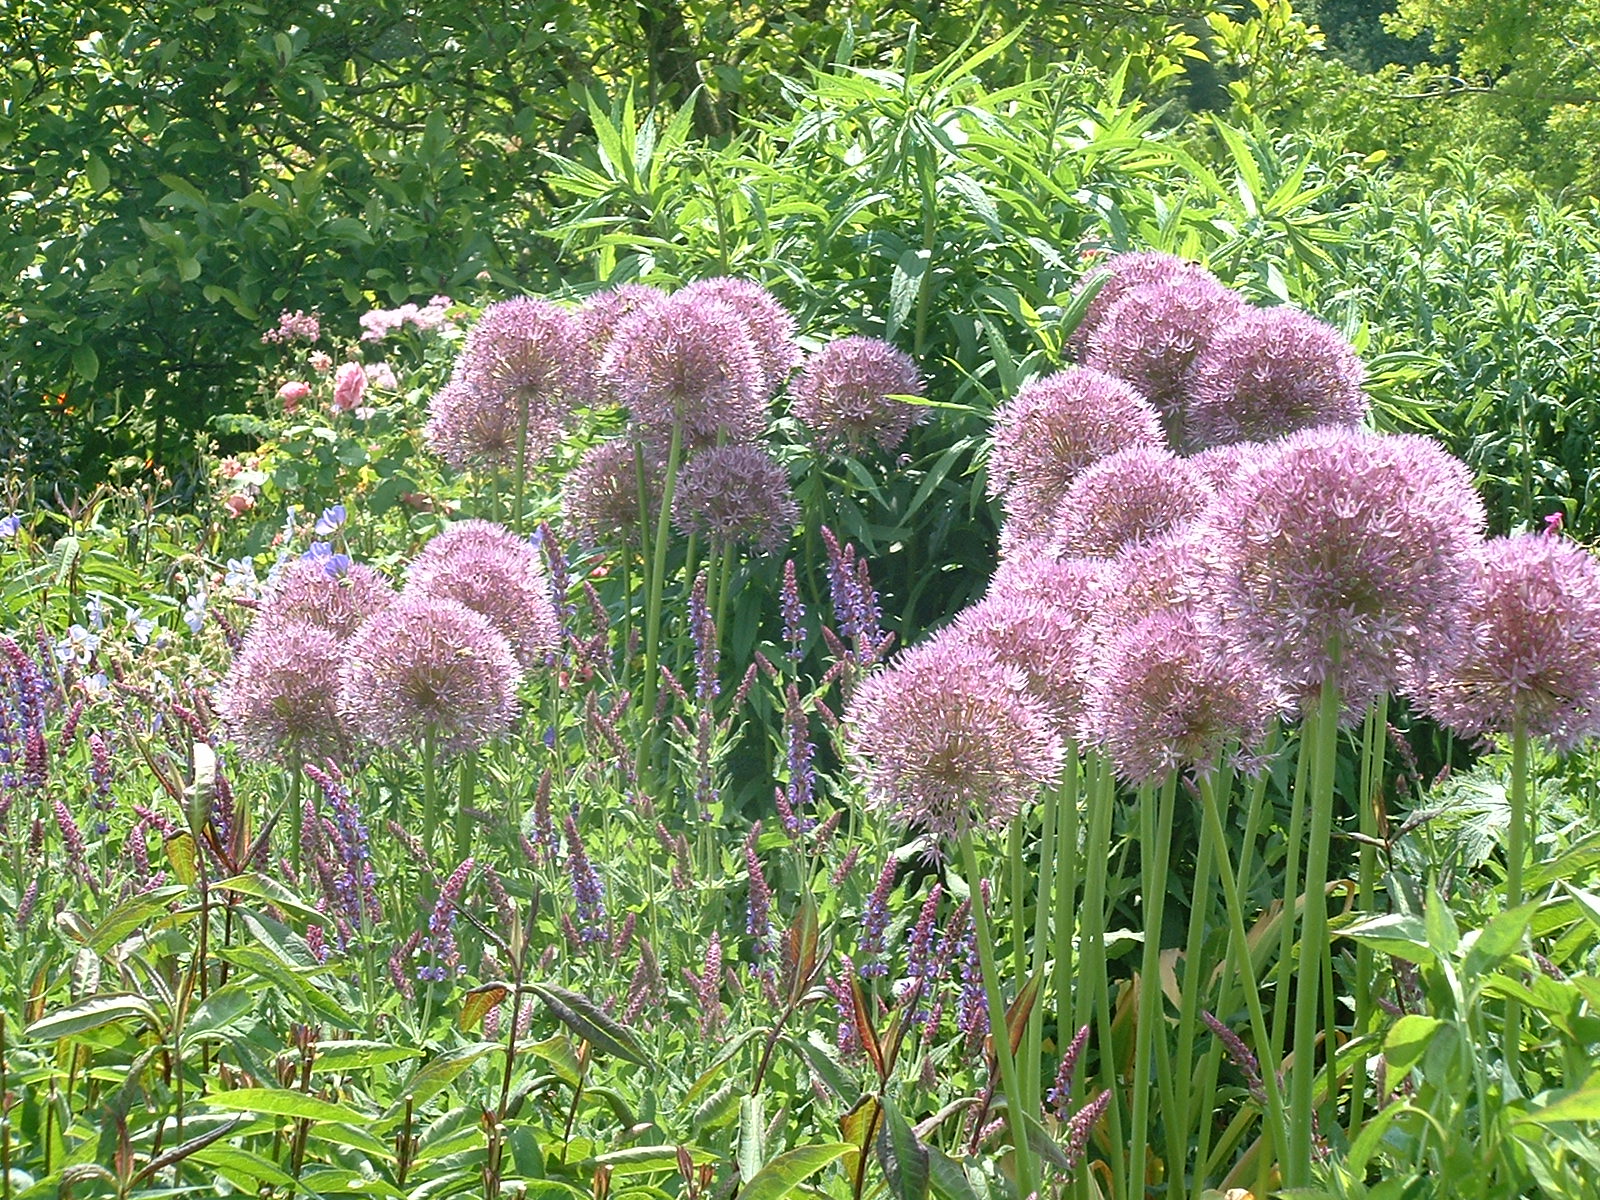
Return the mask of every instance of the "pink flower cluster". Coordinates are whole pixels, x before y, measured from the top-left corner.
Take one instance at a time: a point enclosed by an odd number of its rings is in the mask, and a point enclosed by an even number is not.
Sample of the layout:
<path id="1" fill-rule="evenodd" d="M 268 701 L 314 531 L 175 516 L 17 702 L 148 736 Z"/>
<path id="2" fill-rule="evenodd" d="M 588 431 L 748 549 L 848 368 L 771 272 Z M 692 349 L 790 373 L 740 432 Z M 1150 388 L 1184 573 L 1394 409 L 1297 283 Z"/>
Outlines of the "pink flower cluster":
<path id="1" fill-rule="evenodd" d="M 409 325 L 421 332 L 436 330 L 450 324 L 448 313 L 454 303 L 450 297 L 437 294 L 422 306 L 410 302 L 391 310 L 380 309 L 370 310 L 359 317 L 362 341 L 382 341 L 392 333 Z"/>

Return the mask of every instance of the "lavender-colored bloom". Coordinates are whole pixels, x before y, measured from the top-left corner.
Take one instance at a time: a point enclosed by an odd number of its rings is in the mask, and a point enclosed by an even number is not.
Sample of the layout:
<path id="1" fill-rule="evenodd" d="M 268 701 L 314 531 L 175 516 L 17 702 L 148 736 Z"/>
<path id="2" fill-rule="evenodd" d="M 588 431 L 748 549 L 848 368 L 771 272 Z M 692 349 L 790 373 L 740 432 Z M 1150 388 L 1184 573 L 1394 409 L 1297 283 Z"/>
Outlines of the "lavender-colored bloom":
<path id="1" fill-rule="evenodd" d="M 566 865 L 574 899 L 577 928 L 580 941 L 588 945 L 606 938 L 606 913 L 603 882 L 588 857 L 572 814 L 568 812 L 564 825 L 567 853 Z"/>
<path id="2" fill-rule="evenodd" d="M 771 551 L 787 542 L 800 515 L 792 493 L 787 472 L 768 452 L 755 446 L 732 444 L 700 450 L 679 472 L 673 502 L 673 521 L 682 533 L 700 535 L 722 548 L 743 544 L 763 553 Z"/>
<path id="3" fill-rule="evenodd" d="M 891 914 L 889 903 L 898 868 L 896 860 L 891 856 L 885 863 L 873 891 L 869 896 L 861 917 L 862 935 L 858 943 L 858 953 L 864 957 L 858 969 L 861 978 L 880 977 L 887 974 L 888 966 L 885 957 L 887 947 L 885 940 Z"/>
<path id="4" fill-rule="evenodd" d="M 720 995 L 722 978 L 723 950 L 719 931 L 714 931 L 707 947 L 702 970 L 698 973 L 684 967 L 684 975 L 694 988 L 700 1012 L 700 1030 L 703 1037 L 710 1037 L 718 1032 L 723 1022 L 724 1016 Z"/>
<path id="5" fill-rule="evenodd" d="M 680 428 L 686 448 L 715 445 L 724 436 L 732 442 L 751 442 L 761 435 L 767 423 L 765 380 L 759 356 L 739 314 L 724 303 L 707 297 L 685 297 L 680 294 L 636 309 L 618 325 L 600 366 L 601 379 L 627 408 L 635 425 L 646 438 L 665 445 L 674 427 Z"/>
<path id="6" fill-rule="evenodd" d="M 362 626 L 347 645 L 339 675 L 338 706 L 359 734 L 382 746 L 415 745 L 427 739 L 448 752 L 476 748 L 507 730 L 517 713 L 516 687 L 521 674 L 511 644 L 487 618 L 452 600 L 420 595 L 404 597 Z"/>
<path id="7" fill-rule="evenodd" d="M 796 662 L 802 657 L 806 638 L 805 618 L 806 610 L 799 596 L 794 559 L 788 559 L 785 564 L 784 577 L 781 592 L 781 608 L 784 625 L 785 657 Z"/>
<path id="8" fill-rule="evenodd" d="M 653 286 L 631 282 L 593 294 L 586 299 L 576 315 L 595 362 L 599 362 L 609 346 L 618 326 L 640 309 L 668 300 L 668 292 Z"/>
<path id="9" fill-rule="evenodd" d="M 663 494 L 664 458 L 656 447 L 642 446 L 625 437 L 596 444 L 586 451 L 576 466 L 567 475 L 563 490 L 563 524 L 568 533 L 586 545 L 639 543 L 641 526 L 649 521 L 649 512 L 658 511 Z M 640 513 L 640 472 L 642 468 L 647 512 Z"/>
<path id="10" fill-rule="evenodd" d="M 1074 563 L 1047 564 L 1044 574 L 1054 577 L 1058 586 L 1029 591 L 993 588 L 985 598 L 959 613 L 947 636 L 968 641 L 991 652 L 1002 663 L 1022 671 L 1030 695 L 1041 703 L 1058 734 L 1071 733 L 1082 705 L 1082 691 L 1093 646 L 1088 636 L 1093 628 L 1089 619 L 1098 605 L 1100 572 Z"/>
<path id="11" fill-rule="evenodd" d="M 343 504 L 336 504 L 328 508 L 324 509 L 315 524 L 313 532 L 320 537 L 327 537 L 343 526 L 347 518 L 347 510 Z"/>
<path id="12" fill-rule="evenodd" d="M 430 540 L 408 569 L 405 595 L 453 600 L 486 617 L 508 639 L 524 669 L 540 664 L 560 646 L 560 623 L 538 550 L 503 527 L 484 520 L 471 519 L 457 522 Z"/>
<path id="13" fill-rule="evenodd" d="M 288 344 L 301 341 L 314 344 L 320 337 L 320 320 L 315 314 L 308 314 L 298 310 L 292 313 L 287 310 L 282 310 L 277 327 L 262 334 L 262 344 Z"/>
<path id="14" fill-rule="evenodd" d="M 331 578 L 341 578 L 348 570 L 352 561 L 348 555 L 335 552 L 330 541 L 316 541 L 300 557 L 304 560 L 314 562 Z"/>
<path id="15" fill-rule="evenodd" d="M 20 531 L 22 527 L 22 517 L 18 514 L 12 513 L 0 518 L 0 539 L 7 539 L 14 538 Z"/>
<path id="16" fill-rule="evenodd" d="M 455 373 L 486 402 L 509 406 L 517 426 L 527 422 L 527 459 L 532 462 L 560 437 L 574 402 L 585 398 L 592 373 L 592 357 L 577 315 L 546 300 L 521 297 L 489 305 L 467 336 Z"/>
<path id="17" fill-rule="evenodd" d="M 1355 350 L 1335 328 L 1297 309 L 1281 307 L 1269 309 L 1248 308 L 1218 329 L 1192 363 L 1184 425 L 1187 444 L 1193 448 L 1248 441 L 1265 441 L 1306 428 L 1327 425 L 1362 425 L 1371 404 L 1362 389 L 1364 370 Z"/>
<path id="18" fill-rule="evenodd" d="M 454 935 L 456 910 L 475 862 L 470 856 L 460 864 L 447 880 L 440 893 L 429 919 L 427 935 L 419 942 L 419 951 L 433 958 L 433 965 L 418 968 L 418 979 L 425 982 L 443 982 L 457 974 L 461 968 L 459 952 Z"/>
<path id="19" fill-rule="evenodd" d="M 1083 366 L 1106 372 L 1131 384 L 1159 413 L 1172 447 L 1184 445 L 1184 414 L 1187 402 L 1189 369 L 1218 329 L 1244 309 L 1243 298 L 1209 277 L 1182 276 L 1129 289 L 1110 310 L 1090 338 Z"/>
<path id="20" fill-rule="evenodd" d="M 1136 448 L 1117 452 L 1086 468 L 1069 487 L 1057 508 L 1057 526 L 1046 543 L 1059 557 L 1113 557 L 1126 547 L 1179 527 L 1203 513 L 1214 495 L 1201 474 L 1179 457 L 1160 449 Z"/>
<path id="21" fill-rule="evenodd" d="M 513 405 L 500 401 L 458 376 L 452 378 L 430 398 L 424 437 L 429 448 L 455 470 L 486 469 L 505 469 L 515 466 L 521 419 Z M 552 430 L 538 430 L 539 436 L 554 435 Z M 530 436 L 529 445 L 537 445 Z"/>
<path id="22" fill-rule="evenodd" d="M 1008 551 L 1051 532 L 1056 508 L 1073 480 L 1089 465 L 1116 451 L 1139 447 L 1156 448 L 1164 445 L 1160 421 L 1154 409 L 1128 385 L 1102 372 L 1071 368 L 1027 383 L 994 413 L 993 450 L 988 465 L 990 494 L 1002 498 L 1006 519 L 1001 542 Z"/>
<path id="23" fill-rule="evenodd" d="M 281 623 L 302 623 L 325 629 L 341 640 L 348 638 L 361 624 L 393 603 L 396 595 L 388 580 L 372 568 L 346 560 L 342 570 L 337 570 L 337 564 L 315 558 L 298 558 L 285 563 L 273 583 L 262 606 L 258 624 Z"/>
<path id="24" fill-rule="evenodd" d="M 921 420 L 927 410 L 891 397 L 924 394 L 925 384 L 912 358 L 887 342 L 872 337 L 852 336 L 832 341 L 810 357 L 790 389 L 791 412 L 823 448 L 856 453 L 872 443 L 888 451 L 902 444 L 911 426 Z"/>
<path id="25" fill-rule="evenodd" d="M 1083 742 L 1101 747 L 1121 777 L 1137 784 L 1159 783 L 1176 770 L 1191 767 L 1203 772 L 1213 768 L 1222 752 L 1235 740 L 1247 748 L 1259 742 L 1278 706 L 1266 672 L 1259 662 L 1232 647 L 1214 625 L 1198 619 L 1192 611 L 1176 610 L 1156 613 L 1117 632 L 1103 651 L 1086 694 L 1080 735 Z"/>
<path id="26" fill-rule="evenodd" d="M 676 295 L 684 301 L 693 302 L 705 298 L 723 303 L 739 316 L 750 339 L 762 372 L 764 397 L 769 397 L 782 386 L 799 361 L 802 352 L 795 340 L 796 325 L 793 317 L 769 290 L 753 281 L 729 277 L 714 277 L 693 282 L 682 288 Z"/>
<path id="27" fill-rule="evenodd" d="M 881 611 L 865 560 L 859 558 L 853 544 L 841 545 L 831 530 L 825 526 L 821 530 L 827 554 L 831 604 L 839 634 L 850 642 L 850 658 L 858 665 L 867 665 L 877 661 L 893 639 L 881 629 Z"/>
<path id="28" fill-rule="evenodd" d="M 979 1044 L 990 1033 L 989 1015 L 975 925 L 969 900 L 963 902 L 954 914 L 946 932 L 947 960 L 959 963 L 960 994 L 957 1009 L 957 1028 L 969 1047 Z M 984 902 L 988 903 L 987 880 L 980 882 Z"/>
<path id="29" fill-rule="evenodd" d="M 1199 473 L 1214 492 L 1222 493 L 1228 490 L 1234 482 L 1274 455 L 1277 450 L 1276 446 L 1254 441 L 1238 441 L 1210 446 L 1189 455 L 1186 462 Z"/>
<path id="30" fill-rule="evenodd" d="M 759 821 L 744 845 L 748 884 L 746 933 L 753 939 L 755 955 L 759 958 L 767 954 L 772 949 L 772 931 L 771 922 L 772 892 L 757 854 L 755 842 L 759 832 Z"/>
<path id="31" fill-rule="evenodd" d="M 938 837 L 960 837 L 977 825 L 997 829 L 1009 823 L 1059 771 L 1063 747 L 1043 705 L 1027 693 L 1026 678 L 1019 669 L 1000 663 L 990 651 L 963 639 L 942 636 L 899 655 L 888 668 L 862 681 L 845 713 L 849 747 L 867 790 L 869 804 Z"/>
<path id="32" fill-rule="evenodd" d="M 784 732 L 787 770 L 785 787 L 778 792 L 780 813 L 786 831 L 792 838 L 809 830 L 816 822 L 808 813 L 814 802 L 815 790 L 814 746 L 811 739 L 809 719 L 803 707 L 797 685 L 790 681 L 785 690 Z"/>
<path id="33" fill-rule="evenodd" d="M 99 731 L 90 731 L 87 739 L 90 752 L 90 777 L 98 797 L 106 797 L 109 793 L 112 781 L 112 767 L 109 746 Z"/>
<path id="34" fill-rule="evenodd" d="M 705 709 L 709 709 L 708 701 L 720 694 L 719 670 L 720 654 L 715 621 L 708 608 L 706 575 L 703 571 L 696 578 L 691 590 L 688 615 L 691 636 L 694 647 L 695 697 Z"/>
<path id="35" fill-rule="evenodd" d="M 1280 443 L 1277 454 L 1235 483 L 1206 520 L 1220 557 L 1219 594 L 1229 627 L 1242 645 L 1258 650 L 1292 697 L 1310 703 L 1326 682 L 1335 682 L 1345 700 L 1347 717 L 1360 715 L 1373 697 L 1427 673 L 1428 664 L 1457 645 L 1471 582 L 1471 554 L 1483 534 L 1485 514 L 1466 467 L 1429 439 L 1410 435 L 1381 436 L 1350 428 L 1327 428 L 1294 434 Z M 1337 645 L 1337 668 L 1329 653 Z"/>
<path id="36" fill-rule="evenodd" d="M 309 763 L 303 770 L 319 787 L 333 815 L 331 823 L 324 830 L 331 859 L 332 900 L 341 936 L 341 949 L 348 949 L 350 940 L 345 934 L 346 928 L 364 937 L 375 929 L 381 917 L 377 896 L 375 872 L 371 860 L 368 829 L 343 780 L 331 765 L 327 772 Z"/>
<path id="37" fill-rule="evenodd" d="M 299 760 L 341 755 L 349 748 L 345 726 L 335 709 L 344 644 L 335 632 L 302 620 L 282 618 L 258 621 L 245 640 L 222 683 L 216 705 L 231 738 L 248 759 L 289 764 Z"/>
<path id="38" fill-rule="evenodd" d="M 1088 1041 L 1089 1027 L 1084 1024 L 1076 1033 L 1065 1050 L 1052 1087 L 1045 1093 L 1044 1100 L 1057 1120 L 1066 1120 L 1071 1104 L 1071 1093 L 1077 1064 Z"/>
<path id="39" fill-rule="evenodd" d="M 1131 290 L 1147 284 L 1185 279 L 1217 282 L 1210 272 L 1198 264 L 1168 253 L 1151 251 L 1134 251 L 1116 255 L 1106 261 L 1090 278 L 1103 277 L 1104 281 L 1090 303 L 1080 323 L 1073 333 L 1071 341 L 1081 355 L 1089 345 L 1093 335 L 1117 303 Z"/>
<path id="40" fill-rule="evenodd" d="M 1440 722 L 1466 735 L 1512 731 L 1519 721 L 1532 736 L 1545 738 L 1564 751 L 1600 732 L 1600 562 L 1582 546 L 1558 537 L 1530 533 L 1488 540 L 1473 555 L 1473 583 L 1466 609 L 1461 659 L 1434 674 L 1423 690 L 1424 707 Z"/>

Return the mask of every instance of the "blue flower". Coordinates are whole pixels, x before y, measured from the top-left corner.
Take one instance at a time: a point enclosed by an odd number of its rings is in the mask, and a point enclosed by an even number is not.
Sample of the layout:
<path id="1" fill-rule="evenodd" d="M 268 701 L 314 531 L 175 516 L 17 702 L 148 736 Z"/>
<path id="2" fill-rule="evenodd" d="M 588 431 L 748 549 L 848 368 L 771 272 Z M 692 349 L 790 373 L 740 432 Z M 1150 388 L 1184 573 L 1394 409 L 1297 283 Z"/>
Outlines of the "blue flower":
<path id="1" fill-rule="evenodd" d="M 341 527 L 345 523 L 347 516 L 347 510 L 343 504 L 336 504 L 324 510 L 315 524 L 313 531 L 315 535 L 323 537 L 329 536 Z"/>
<path id="2" fill-rule="evenodd" d="M 321 564 L 331 578 L 341 578 L 347 573 L 351 564 L 351 560 L 348 555 L 335 553 L 329 542 L 315 542 L 301 557 Z"/>
<path id="3" fill-rule="evenodd" d="M 0 538 L 10 538 L 15 536 L 19 533 L 22 523 L 20 515 L 12 513 L 0 519 Z"/>

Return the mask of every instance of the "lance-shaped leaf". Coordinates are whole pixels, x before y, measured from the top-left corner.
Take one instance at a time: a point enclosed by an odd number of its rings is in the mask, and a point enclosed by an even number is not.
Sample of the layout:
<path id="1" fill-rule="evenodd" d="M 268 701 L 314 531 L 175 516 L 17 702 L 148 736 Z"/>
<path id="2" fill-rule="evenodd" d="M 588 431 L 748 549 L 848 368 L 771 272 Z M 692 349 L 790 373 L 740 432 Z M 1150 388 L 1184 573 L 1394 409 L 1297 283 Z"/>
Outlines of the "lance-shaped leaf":
<path id="1" fill-rule="evenodd" d="M 843 1143 L 827 1143 L 800 1147 L 777 1156 L 762 1168 L 740 1193 L 741 1200 L 782 1200 L 813 1174 L 846 1154 L 853 1148 Z"/>
<path id="2" fill-rule="evenodd" d="M 594 1047 L 611 1055 L 639 1065 L 646 1065 L 646 1054 L 633 1034 L 624 1026 L 602 1010 L 587 997 L 570 990 L 547 984 L 531 984 L 528 989 L 539 997 L 555 1016 Z"/>

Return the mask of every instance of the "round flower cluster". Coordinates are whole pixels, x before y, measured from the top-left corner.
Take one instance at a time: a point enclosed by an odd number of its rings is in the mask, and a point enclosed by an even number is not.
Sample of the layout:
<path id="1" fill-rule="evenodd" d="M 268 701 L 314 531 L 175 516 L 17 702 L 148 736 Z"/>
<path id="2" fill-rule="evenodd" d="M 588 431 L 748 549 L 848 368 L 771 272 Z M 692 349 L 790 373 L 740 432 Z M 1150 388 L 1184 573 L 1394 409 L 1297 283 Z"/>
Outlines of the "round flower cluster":
<path id="1" fill-rule="evenodd" d="M 560 646 L 560 627 L 548 580 L 536 549 L 503 527 L 483 520 L 466 520 L 454 524 L 428 542 L 408 570 L 406 593 L 456 601 L 487 618 L 509 641 L 523 667 L 530 668 L 541 663 Z"/>
<path id="2" fill-rule="evenodd" d="M 809 358 L 790 390 L 791 412 L 823 448 L 856 452 L 872 444 L 889 451 L 900 445 L 923 410 L 893 397 L 924 394 L 924 384 L 913 360 L 891 344 L 873 337 L 851 336 L 830 342 Z"/>
<path id="3" fill-rule="evenodd" d="M 217 708 L 227 730 L 246 758 L 296 767 L 298 763 L 344 755 L 351 741 L 334 705 L 344 640 L 331 629 L 305 620 L 280 618 L 258 621 L 245 638 L 218 692 Z"/>
<path id="4" fill-rule="evenodd" d="M 682 533 L 704 536 L 717 546 L 744 545 L 769 553 L 787 542 L 799 517 L 799 507 L 792 496 L 787 471 L 765 451 L 755 446 L 733 444 L 699 451 L 679 472 L 673 503 L 673 521 Z"/>
<path id="5" fill-rule="evenodd" d="M 659 450 L 640 445 L 625 437 L 596 444 L 584 453 L 577 465 L 567 474 L 563 489 L 563 522 L 571 534 L 589 546 L 609 541 L 625 544 L 638 541 L 642 523 L 649 520 L 649 512 L 659 508 L 663 492 L 664 465 Z M 647 509 L 643 514 L 640 507 L 641 472 Z"/>

